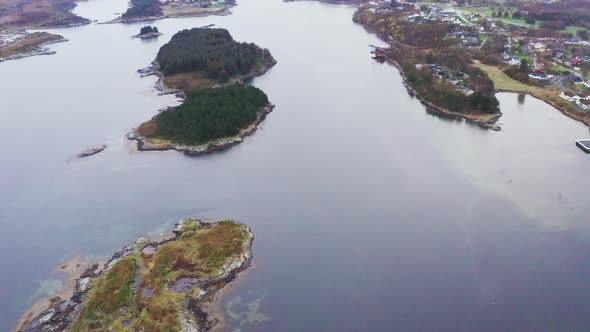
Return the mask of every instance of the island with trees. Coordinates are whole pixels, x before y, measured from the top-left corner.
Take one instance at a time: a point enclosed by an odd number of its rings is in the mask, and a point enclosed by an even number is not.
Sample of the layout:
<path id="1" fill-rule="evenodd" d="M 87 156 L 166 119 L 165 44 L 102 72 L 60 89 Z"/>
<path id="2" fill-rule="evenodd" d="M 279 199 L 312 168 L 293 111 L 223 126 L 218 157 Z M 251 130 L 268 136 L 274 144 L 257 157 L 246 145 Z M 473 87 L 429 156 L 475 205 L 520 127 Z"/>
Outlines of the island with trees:
<path id="1" fill-rule="evenodd" d="M 91 23 L 88 19 L 77 16 L 71 12 L 76 5 L 73 0 L 2 0 L 0 4 L 0 62 L 7 60 L 13 60 L 38 55 L 55 54 L 47 46 L 54 43 L 68 41 L 60 35 L 43 32 L 29 32 L 25 29 L 37 29 L 71 27 Z"/>
<path id="2" fill-rule="evenodd" d="M 43 305 L 35 306 L 22 317 L 14 331 L 32 332 L 41 331 L 182 331 L 201 331 L 210 330 L 223 319 L 223 314 L 212 304 L 219 300 L 218 292 L 240 272 L 247 268 L 252 258 L 253 233 L 246 225 L 230 220 L 189 219 L 180 221 L 175 227 L 172 236 L 158 240 L 142 238 L 119 250 L 108 261 L 91 264 L 78 275 L 73 275 L 68 297 L 55 296 Z M 62 269 L 68 268 L 67 263 Z M 81 264 L 71 263 L 76 266 Z"/>
<path id="3" fill-rule="evenodd" d="M 151 26 L 147 25 L 149 26 L 145 26 L 140 29 L 140 33 L 137 35 L 133 36 L 133 38 L 146 39 L 150 39 L 159 37 L 162 33 L 161 34 L 156 26 Z"/>
<path id="4" fill-rule="evenodd" d="M 120 17 L 112 22 L 131 22 L 142 21 L 150 19 L 157 19 L 175 17 L 204 16 L 213 15 L 225 15 L 229 14 L 228 9 L 235 5 L 235 0 L 224 0 L 226 1 L 208 0 L 197 1 L 189 0 L 172 0 L 164 2 L 157 0 L 130 0 L 130 6 Z"/>
<path id="5" fill-rule="evenodd" d="M 244 138 L 254 133 L 259 125 L 274 108 L 263 91 L 244 82 L 252 78 L 263 74 L 276 63 L 269 51 L 251 43 L 237 43 L 225 29 L 196 28 L 181 31 L 174 35 L 169 43 L 161 47 L 152 66 L 139 71 L 144 75 L 159 75 L 157 86 L 163 92 L 175 92 L 184 99 L 182 105 L 167 108 L 128 134 L 129 139 L 137 141 L 138 149 L 143 151 L 156 150 L 178 150 L 190 155 L 199 155 L 225 149 L 243 142 Z"/>

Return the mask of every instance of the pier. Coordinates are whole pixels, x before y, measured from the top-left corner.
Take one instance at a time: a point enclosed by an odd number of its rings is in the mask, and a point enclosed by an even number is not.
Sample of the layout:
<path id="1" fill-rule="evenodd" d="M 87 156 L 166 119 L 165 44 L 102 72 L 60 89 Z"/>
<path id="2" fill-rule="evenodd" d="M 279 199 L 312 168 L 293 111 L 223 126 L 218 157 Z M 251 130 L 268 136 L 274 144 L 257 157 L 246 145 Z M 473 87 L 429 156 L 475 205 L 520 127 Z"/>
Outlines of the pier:
<path id="1" fill-rule="evenodd" d="M 582 139 L 576 141 L 576 145 L 585 152 L 588 153 L 590 153 L 590 139 Z"/>

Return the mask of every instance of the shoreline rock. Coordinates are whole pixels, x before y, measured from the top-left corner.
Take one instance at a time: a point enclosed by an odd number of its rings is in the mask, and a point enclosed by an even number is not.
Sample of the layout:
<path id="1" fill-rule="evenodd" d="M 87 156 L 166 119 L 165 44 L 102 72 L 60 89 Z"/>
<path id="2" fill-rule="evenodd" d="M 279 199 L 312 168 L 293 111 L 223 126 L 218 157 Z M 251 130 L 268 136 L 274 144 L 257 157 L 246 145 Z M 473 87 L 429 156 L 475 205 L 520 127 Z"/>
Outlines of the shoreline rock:
<path id="1" fill-rule="evenodd" d="M 81 152 L 76 155 L 77 158 L 85 158 L 94 155 L 103 151 L 107 148 L 107 144 L 101 144 L 97 145 L 91 146 L 85 149 Z"/>
<path id="2" fill-rule="evenodd" d="M 69 40 L 60 35 L 60 39 L 52 40 L 44 42 L 40 44 L 36 45 L 35 49 L 27 52 L 19 53 L 3 58 L 0 57 L 0 63 L 5 61 L 16 60 L 35 56 L 46 55 L 51 55 L 56 54 L 56 51 L 50 49 L 47 46 L 54 44 L 63 42 L 67 42 Z"/>
<path id="3" fill-rule="evenodd" d="M 151 39 L 156 38 L 162 35 L 163 35 L 163 33 L 157 32 L 150 32 L 150 33 L 134 35 L 132 38 L 143 39 Z"/>
<path id="4" fill-rule="evenodd" d="M 46 308 L 35 314 L 30 312 L 25 313 L 13 331 L 20 332 L 64 331 L 70 327 L 78 318 L 84 308 L 85 302 L 94 286 L 94 281 L 103 276 L 121 260 L 133 254 L 147 255 L 143 251 L 149 248 L 155 252 L 159 247 L 169 242 L 178 241 L 186 230 L 185 226 L 189 223 L 194 223 L 195 230 L 207 230 L 217 225 L 223 221 L 200 218 L 184 219 L 176 223 L 171 235 L 162 239 L 153 241 L 143 237 L 116 251 L 109 260 L 92 264 L 81 273 L 76 279 L 73 288 L 73 294 L 68 300 L 57 297 L 50 299 Z M 242 224 L 237 224 L 242 227 L 247 236 L 242 245 L 242 253 L 238 256 L 227 260 L 220 269 L 217 275 L 199 281 L 199 289 L 201 289 L 196 298 L 186 296 L 186 304 L 181 316 L 182 331 L 202 331 L 210 329 L 216 322 L 208 320 L 208 315 L 202 308 L 206 301 L 214 298 L 217 292 L 236 278 L 237 274 L 245 270 L 250 266 L 253 256 L 252 246 L 254 239 L 254 234 L 250 228 Z"/>

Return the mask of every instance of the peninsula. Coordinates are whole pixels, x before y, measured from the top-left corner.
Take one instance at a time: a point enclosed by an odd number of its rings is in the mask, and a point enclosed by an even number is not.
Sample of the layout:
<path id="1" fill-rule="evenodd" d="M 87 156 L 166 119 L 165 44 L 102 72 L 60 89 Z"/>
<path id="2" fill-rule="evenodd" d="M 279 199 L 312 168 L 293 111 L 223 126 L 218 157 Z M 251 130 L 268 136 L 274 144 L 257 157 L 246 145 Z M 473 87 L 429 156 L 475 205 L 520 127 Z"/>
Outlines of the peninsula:
<path id="1" fill-rule="evenodd" d="M 415 24 L 407 20 L 406 16 L 412 15 L 415 10 L 414 4 L 405 3 L 395 7 L 376 8 L 368 5 L 361 5 L 352 19 L 371 31 L 376 33 L 391 45 L 388 49 L 379 50 L 381 55 L 400 69 L 406 86 L 410 94 L 417 97 L 430 111 L 448 117 L 461 118 L 485 128 L 501 130 L 495 123 L 500 116 L 499 103 L 495 96 L 494 83 L 483 70 L 471 64 L 469 57 L 455 47 L 456 42 L 446 37 L 450 26 L 447 22 L 434 22 L 430 24 Z"/>
<path id="2" fill-rule="evenodd" d="M 190 155 L 200 155 L 228 148 L 242 142 L 246 136 L 253 134 L 258 126 L 273 109 L 265 93 L 255 87 L 244 84 L 246 80 L 263 74 L 276 63 L 269 51 L 251 43 L 237 43 L 225 29 L 194 28 L 190 30 L 183 30 L 174 35 L 169 43 L 161 48 L 154 63 L 149 67 L 139 71 L 144 75 L 156 75 L 160 77 L 156 88 L 165 93 L 175 93 L 185 100 L 180 106 L 167 108 L 128 134 L 128 138 L 137 141 L 138 150 L 178 150 Z"/>
<path id="3" fill-rule="evenodd" d="M 392 1 L 380 1 L 359 6 L 353 20 L 378 35 L 389 44 L 388 49 L 380 50 L 380 55 L 396 65 L 400 70 L 410 93 L 417 96 L 422 102 L 438 113 L 466 119 L 492 129 L 499 129 L 494 123 L 500 115 L 498 102 L 494 95 L 497 90 L 529 94 L 550 104 L 566 115 L 590 126 L 590 35 L 588 31 L 590 19 L 590 10 L 583 0 L 571 0 L 566 7 L 558 1 L 546 2 L 515 1 L 511 3 L 470 4 L 462 1 L 413 3 Z"/>
<path id="4" fill-rule="evenodd" d="M 52 298 L 45 307 L 30 311 L 22 317 L 14 331 L 78 331 L 202 331 L 210 329 L 219 323 L 220 313 L 209 311 L 208 304 L 215 302 L 217 293 L 241 271 L 248 267 L 252 257 L 253 234 L 247 226 L 231 220 L 214 221 L 199 219 L 181 220 L 174 228 L 173 236 L 157 241 L 141 238 L 116 252 L 108 261 L 91 265 L 74 281 L 71 299 Z"/>
<path id="5" fill-rule="evenodd" d="M 49 49 L 47 46 L 55 43 L 68 41 L 63 36 L 44 32 L 36 32 L 32 33 L 20 32 L 9 34 L 4 34 L 4 39 L 0 39 L 0 62 L 10 60 L 14 60 L 27 57 L 39 55 L 46 55 L 55 54 L 55 51 Z"/>

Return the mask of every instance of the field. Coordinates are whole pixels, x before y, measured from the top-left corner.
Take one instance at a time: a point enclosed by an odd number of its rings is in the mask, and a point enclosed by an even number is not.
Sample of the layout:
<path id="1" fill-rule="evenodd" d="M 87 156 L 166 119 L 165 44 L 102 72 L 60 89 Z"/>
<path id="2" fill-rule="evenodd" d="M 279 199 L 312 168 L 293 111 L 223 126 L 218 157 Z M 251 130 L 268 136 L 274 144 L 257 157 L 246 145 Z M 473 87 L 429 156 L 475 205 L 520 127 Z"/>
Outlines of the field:
<path id="1" fill-rule="evenodd" d="M 494 82 L 495 89 L 500 90 L 506 90 L 518 92 L 530 92 L 539 90 L 543 89 L 531 86 L 530 86 L 515 80 L 510 77 L 504 73 L 497 67 L 492 66 L 479 63 L 475 63 L 475 67 L 476 66 L 482 69 L 487 72 L 490 77 Z"/>
<path id="2" fill-rule="evenodd" d="M 164 84 L 169 87 L 180 89 L 187 93 L 194 89 L 199 88 L 208 88 L 220 83 L 215 80 L 208 78 L 206 71 L 193 71 L 195 72 L 184 73 L 169 75 L 164 78 Z"/>
<path id="3" fill-rule="evenodd" d="M 485 16 L 492 17 L 492 10 L 498 11 L 498 8 L 493 8 L 489 6 L 476 7 L 470 6 L 465 6 L 461 7 L 455 6 L 451 6 L 444 4 L 433 2 L 419 2 L 420 4 L 437 5 L 446 8 L 448 8 L 469 13 L 478 13 Z M 533 25 L 525 23 L 524 19 L 515 19 L 509 16 L 510 17 L 502 17 L 497 19 L 502 21 L 506 24 L 513 24 L 522 26 L 539 28 L 542 21 L 537 19 Z M 584 28 L 574 26 L 569 26 L 564 30 L 562 31 L 574 34 L 579 30 Z"/>

